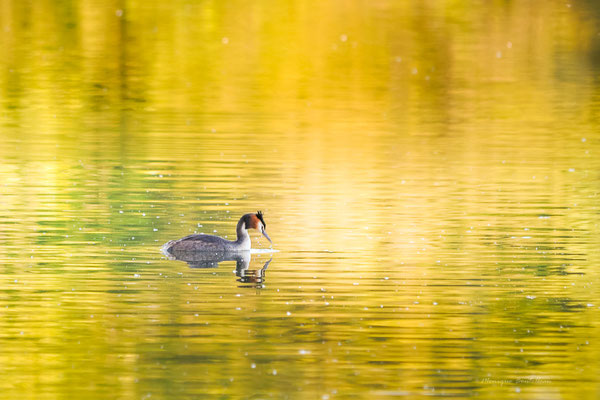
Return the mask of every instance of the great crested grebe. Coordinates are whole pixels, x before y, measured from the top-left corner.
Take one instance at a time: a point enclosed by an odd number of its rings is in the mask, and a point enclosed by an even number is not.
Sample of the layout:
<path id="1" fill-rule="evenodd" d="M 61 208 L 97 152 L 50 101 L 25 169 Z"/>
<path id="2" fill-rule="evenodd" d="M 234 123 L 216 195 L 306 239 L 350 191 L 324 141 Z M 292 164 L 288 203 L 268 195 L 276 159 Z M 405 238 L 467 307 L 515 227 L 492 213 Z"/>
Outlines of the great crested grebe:
<path id="1" fill-rule="evenodd" d="M 250 213 L 243 215 L 238 222 L 236 230 L 237 234 L 237 240 L 231 241 L 213 235 L 195 234 L 187 236 L 181 239 L 167 242 L 162 248 L 162 250 L 172 254 L 182 252 L 213 251 L 242 251 L 251 249 L 251 241 L 247 229 L 257 229 L 273 244 L 265 230 L 266 225 L 264 221 L 262 212 L 258 211 L 256 214 Z"/>

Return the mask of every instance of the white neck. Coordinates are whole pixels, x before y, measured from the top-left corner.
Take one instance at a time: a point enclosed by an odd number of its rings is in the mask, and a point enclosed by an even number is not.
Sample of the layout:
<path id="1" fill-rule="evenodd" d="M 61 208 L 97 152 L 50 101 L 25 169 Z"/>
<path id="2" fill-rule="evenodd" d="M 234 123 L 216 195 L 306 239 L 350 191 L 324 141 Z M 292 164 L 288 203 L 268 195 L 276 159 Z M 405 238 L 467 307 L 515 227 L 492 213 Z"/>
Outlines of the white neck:
<path id="1" fill-rule="evenodd" d="M 241 246 L 245 248 L 250 249 L 251 247 L 251 242 L 249 234 L 246 228 L 245 227 L 245 222 L 241 218 L 237 225 L 236 231 L 237 235 L 237 238 L 236 243 Z"/>

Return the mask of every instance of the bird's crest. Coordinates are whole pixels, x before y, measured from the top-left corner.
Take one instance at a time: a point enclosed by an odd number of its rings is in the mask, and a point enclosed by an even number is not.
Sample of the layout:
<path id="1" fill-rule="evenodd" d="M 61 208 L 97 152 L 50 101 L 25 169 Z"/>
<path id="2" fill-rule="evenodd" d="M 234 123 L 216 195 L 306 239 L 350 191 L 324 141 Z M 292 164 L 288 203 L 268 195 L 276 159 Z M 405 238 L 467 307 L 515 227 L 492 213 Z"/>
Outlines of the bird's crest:
<path id="1" fill-rule="evenodd" d="M 256 215 L 258 218 L 262 223 L 265 228 L 266 228 L 266 223 L 264 222 L 263 215 L 262 211 L 258 211 L 256 214 Z"/>

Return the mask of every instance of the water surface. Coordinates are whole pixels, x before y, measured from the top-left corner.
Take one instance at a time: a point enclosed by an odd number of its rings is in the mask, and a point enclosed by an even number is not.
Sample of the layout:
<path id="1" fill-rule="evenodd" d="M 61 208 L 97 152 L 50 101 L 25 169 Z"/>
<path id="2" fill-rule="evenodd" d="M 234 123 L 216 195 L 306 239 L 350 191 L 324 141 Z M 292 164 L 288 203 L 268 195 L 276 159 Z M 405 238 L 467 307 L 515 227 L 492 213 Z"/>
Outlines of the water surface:
<path id="1" fill-rule="evenodd" d="M 600 183 L 599 13 L 592 1 L 451 2 L 339 1 L 242 2 L 68 1 L 29 2 L 0 0 L 0 343 L 0 390 L 6 398 L 57 399 L 288 398 L 292 399 L 465 397 L 531 399 L 598 398 L 600 390 L 599 193 Z M 239 216 L 262 209 L 276 251 L 256 251 L 243 261 L 227 261 L 206 268 L 167 258 L 159 251 L 164 242 L 197 232 L 233 237 Z M 268 241 L 253 233 L 254 249 L 269 249 Z"/>

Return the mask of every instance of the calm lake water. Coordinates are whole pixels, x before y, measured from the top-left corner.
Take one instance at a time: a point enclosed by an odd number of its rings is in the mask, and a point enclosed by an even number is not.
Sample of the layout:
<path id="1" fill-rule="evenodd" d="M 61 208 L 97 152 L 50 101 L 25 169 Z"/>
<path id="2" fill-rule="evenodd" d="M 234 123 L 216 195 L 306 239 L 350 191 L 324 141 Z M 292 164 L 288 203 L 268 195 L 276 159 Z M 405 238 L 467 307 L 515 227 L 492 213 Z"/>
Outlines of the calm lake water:
<path id="1" fill-rule="evenodd" d="M 206 398 L 372 399 L 385 398 L 588 399 L 600 397 L 600 10 L 592 1 L 261 1 L 0 1 L 0 350 L 0 397 L 8 399 L 178 399 Z M 262 209 L 276 252 L 255 232 L 252 253 L 238 268 L 233 260 L 209 269 L 166 258 L 160 251 L 161 244 L 194 232 L 233 237 L 239 216 Z"/>

